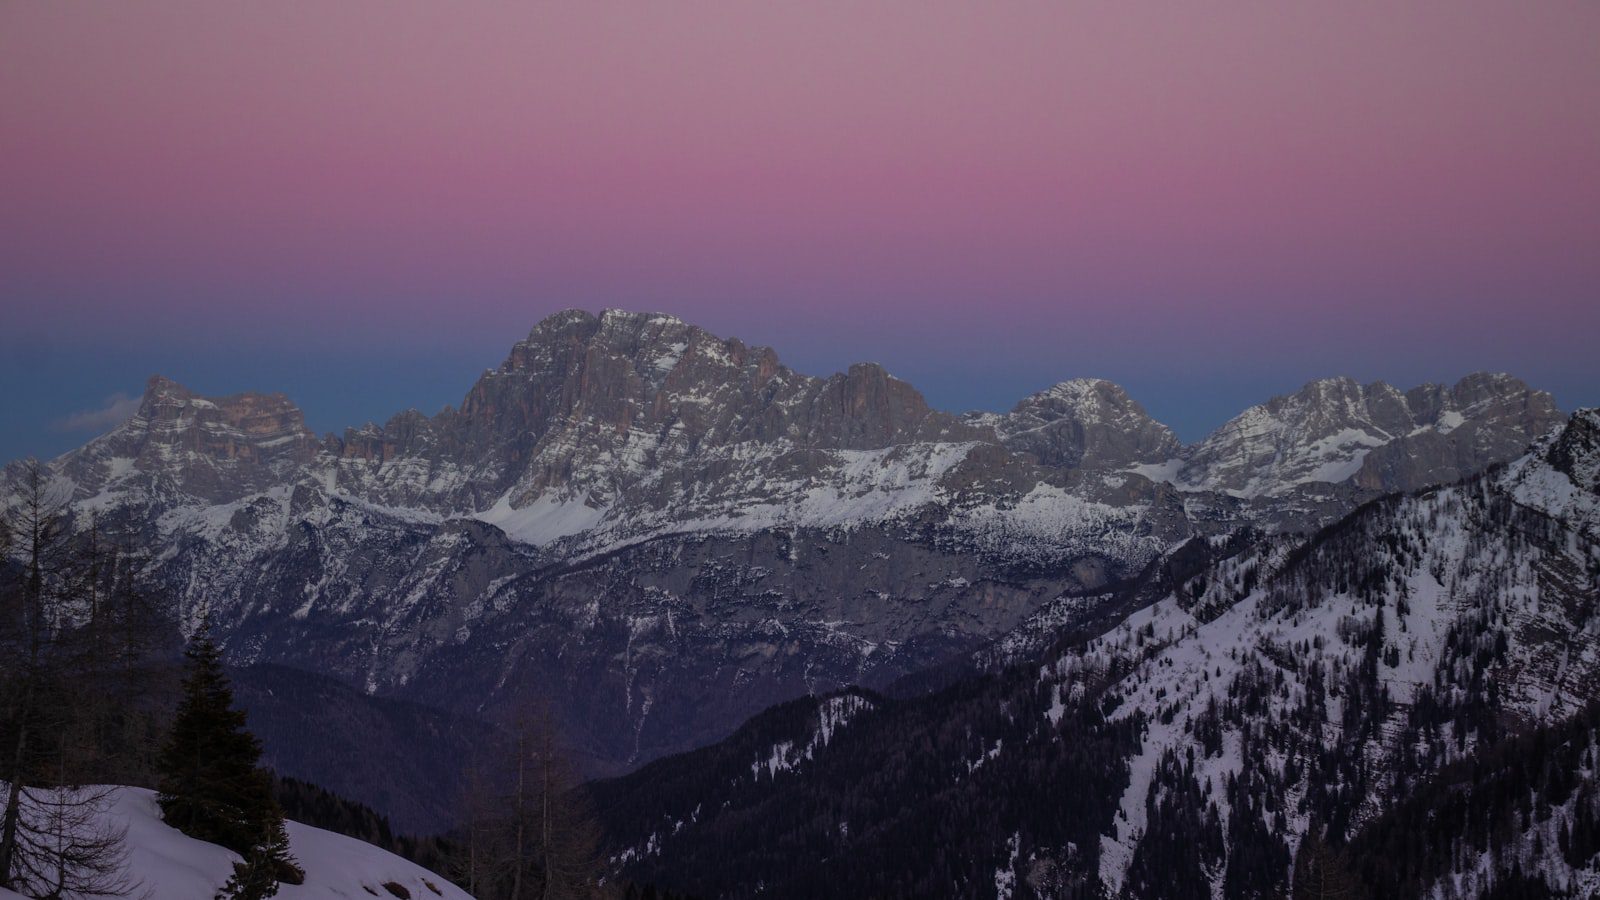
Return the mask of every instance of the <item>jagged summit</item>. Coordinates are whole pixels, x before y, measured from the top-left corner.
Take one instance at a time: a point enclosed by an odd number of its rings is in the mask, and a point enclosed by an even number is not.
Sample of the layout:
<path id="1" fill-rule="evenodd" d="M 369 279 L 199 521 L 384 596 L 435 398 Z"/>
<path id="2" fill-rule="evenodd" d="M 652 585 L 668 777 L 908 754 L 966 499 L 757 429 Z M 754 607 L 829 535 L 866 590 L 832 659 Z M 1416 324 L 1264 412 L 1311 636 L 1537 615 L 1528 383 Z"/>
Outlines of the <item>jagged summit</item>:
<path id="1" fill-rule="evenodd" d="M 932 408 L 913 386 L 869 362 L 821 379 L 784 367 L 774 350 L 715 335 L 671 315 L 608 309 L 597 314 L 573 308 L 545 317 L 469 390 L 459 405 L 431 417 L 412 409 L 320 441 L 313 439 L 298 408 L 282 394 L 247 393 L 210 399 L 160 375 L 150 379 L 138 415 L 114 432 L 57 461 L 85 496 L 140 473 L 200 498 L 219 502 L 247 496 L 273 484 L 306 479 L 383 506 L 425 507 L 444 514 L 512 512 L 544 501 L 596 510 L 642 505 L 660 512 L 692 481 L 709 511 L 751 502 L 750 488 L 772 482 L 750 472 L 782 458 L 791 479 L 828 468 L 823 460 L 793 455 L 922 446 L 989 445 L 981 454 L 960 451 L 965 474 L 1019 484 L 1054 477 L 1024 472 L 1029 464 L 1064 473 L 1102 473 L 1098 489 L 1074 474 L 1089 496 L 1134 502 L 1143 490 L 1104 479 L 1134 474 L 1186 490 L 1249 500 L 1290 497 L 1304 492 L 1405 490 L 1458 479 L 1509 457 L 1561 420 L 1550 397 L 1505 374 L 1477 373 L 1451 386 L 1425 385 L 1403 392 L 1380 381 L 1364 386 L 1349 378 L 1324 378 L 1245 411 L 1197 444 L 1186 447 L 1116 383 L 1094 378 L 1069 379 L 1025 398 L 1007 413 L 954 416 Z M 1314 518 L 1338 511 L 1323 500 L 1301 512 Z"/>
<path id="2" fill-rule="evenodd" d="M 1347 377 L 1314 380 L 1295 393 L 1277 397 L 1243 412 L 1186 452 L 1176 478 L 1180 484 L 1248 497 L 1281 494 L 1306 484 L 1350 481 L 1360 487 L 1380 491 L 1406 490 L 1461 479 L 1498 460 L 1508 459 L 1563 420 L 1551 397 L 1510 376 L 1480 373 L 1465 377 L 1452 386 L 1425 384 L 1404 392 L 1380 381 L 1365 386 Z"/>
<path id="3" fill-rule="evenodd" d="M 198 498 L 216 501 L 269 488 L 295 478 L 299 469 L 315 460 L 321 444 L 306 426 L 302 411 L 282 393 L 245 393 L 221 397 L 203 397 L 174 380 L 157 374 L 148 379 L 138 410 L 130 419 L 76 451 L 71 452 L 50 463 L 56 474 L 70 479 L 79 498 L 100 494 L 118 483 L 142 480 L 177 488 Z"/>
<path id="4" fill-rule="evenodd" d="M 995 428 L 997 435 L 1008 447 L 1035 455 L 1043 464 L 1076 468 L 1119 468 L 1145 463 L 1159 463 L 1180 453 L 1181 445 L 1171 429 L 1153 419 L 1122 387 L 1104 379 L 1081 378 L 1064 381 L 1021 400 L 1008 414 L 977 417 Z"/>
<path id="5" fill-rule="evenodd" d="M 384 464 L 410 458 L 430 472 L 433 485 L 455 489 L 448 506 L 481 510 L 508 493 L 515 508 L 553 487 L 572 497 L 611 492 L 589 475 L 602 470 L 656 468 L 732 445 L 785 443 L 816 449 L 878 449 L 916 441 L 990 441 L 1054 469 L 1132 472 L 1191 491 L 1209 491 L 1245 499 L 1284 496 L 1310 486 L 1348 483 L 1364 491 L 1404 490 L 1459 479 L 1495 461 L 1508 459 L 1561 420 L 1551 397 L 1504 373 L 1475 373 L 1450 386 L 1427 384 L 1403 392 L 1381 381 L 1363 385 L 1348 377 L 1325 378 L 1246 410 L 1198 443 L 1186 447 L 1121 387 L 1104 379 L 1071 378 L 1023 399 L 1010 411 L 957 417 L 933 409 L 913 386 L 866 362 L 821 379 L 786 368 L 772 349 L 725 339 L 666 313 L 569 309 L 545 317 L 467 392 L 460 406 L 430 417 L 410 409 L 381 424 L 348 429 L 319 449 L 345 461 Z M 224 398 L 205 398 L 159 375 L 147 387 L 140 418 L 199 426 L 198 434 L 224 434 L 207 421 L 216 420 L 258 440 L 191 438 L 186 446 L 222 458 L 275 456 L 259 445 L 305 428 L 299 410 L 280 394 L 245 394 Z M 393 477 L 347 469 L 343 474 L 369 486 Z M 291 449 L 296 460 L 316 456 L 318 449 L 296 438 Z M 400 502 L 416 502 L 420 492 L 405 490 Z M 185 418 L 177 410 L 219 410 Z"/>
<path id="6" fill-rule="evenodd" d="M 1540 510 L 1564 520 L 1593 538 L 1600 539 L 1600 409 L 1588 408 L 1575 412 L 1562 427 L 1553 430 L 1534 445 L 1528 454 L 1512 462 L 1500 480 L 1522 506 Z"/>
<path id="7" fill-rule="evenodd" d="M 142 400 L 146 404 L 164 397 L 176 397 L 185 398 L 193 396 L 193 392 L 183 385 L 176 381 L 160 374 L 152 374 L 147 380 Z"/>
<path id="8" fill-rule="evenodd" d="M 1544 454 L 1544 459 L 1556 470 L 1567 476 L 1577 488 L 1600 494 L 1600 408 L 1588 408 L 1575 412 L 1565 427 L 1554 439 Z"/>

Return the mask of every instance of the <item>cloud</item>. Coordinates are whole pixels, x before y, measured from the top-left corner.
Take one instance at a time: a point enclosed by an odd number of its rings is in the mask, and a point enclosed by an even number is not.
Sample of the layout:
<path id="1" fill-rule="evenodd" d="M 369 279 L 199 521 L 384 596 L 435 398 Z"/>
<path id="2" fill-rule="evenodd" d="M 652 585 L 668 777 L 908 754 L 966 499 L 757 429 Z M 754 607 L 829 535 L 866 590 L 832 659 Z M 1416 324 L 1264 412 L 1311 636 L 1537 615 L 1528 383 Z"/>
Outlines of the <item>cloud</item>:
<path id="1" fill-rule="evenodd" d="M 129 395 L 123 392 L 118 392 L 108 396 L 100 408 L 75 412 L 51 422 L 51 430 L 71 432 L 104 432 L 126 421 L 137 412 L 141 402 L 139 397 Z"/>

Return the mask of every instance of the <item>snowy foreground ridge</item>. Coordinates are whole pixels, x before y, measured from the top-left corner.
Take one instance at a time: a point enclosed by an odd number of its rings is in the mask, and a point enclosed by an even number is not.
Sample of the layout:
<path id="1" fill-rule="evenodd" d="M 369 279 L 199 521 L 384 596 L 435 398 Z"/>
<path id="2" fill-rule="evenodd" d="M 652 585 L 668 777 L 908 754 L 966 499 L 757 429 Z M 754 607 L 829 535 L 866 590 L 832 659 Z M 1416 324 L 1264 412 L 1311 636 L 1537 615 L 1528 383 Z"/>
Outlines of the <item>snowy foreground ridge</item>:
<path id="1" fill-rule="evenodd" d="M 115 829 L 127 828 L 128 875 L 139 883 L 130 896 L 164 900 L 211 900 L 227 880 L 240 856 L 222 847 L 191 838 L 162 822 L 154 791 L 124 786 L 110 791 L 99 821 Z M 323 900 L 327 898 L 408 898 L 419 900 L 473 900 L 467 893 L 437 874 L 365 842 L 291 821 L 287 824 L 292 853 L 306 874 L 304 885 L 281 884 L 277 896 L 286 900 Z M 0 888 L 0 900 L 19 900 L 22 895 Z"/>

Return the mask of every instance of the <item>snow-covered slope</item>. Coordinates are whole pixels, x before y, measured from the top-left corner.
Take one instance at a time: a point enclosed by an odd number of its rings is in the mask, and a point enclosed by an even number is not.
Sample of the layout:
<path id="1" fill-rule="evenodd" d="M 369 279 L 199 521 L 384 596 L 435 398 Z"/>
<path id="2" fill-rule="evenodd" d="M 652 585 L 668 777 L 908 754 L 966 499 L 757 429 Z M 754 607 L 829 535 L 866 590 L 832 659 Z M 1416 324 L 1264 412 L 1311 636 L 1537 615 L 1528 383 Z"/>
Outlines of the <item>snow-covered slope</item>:
<path id="1" fill-rule="evenodd" d="M 1193 783 L 1230 828 L 1230 817 L 1274 810 L 1289 851 L 1313 823 L 1349 834 L 1418 778 L 1489 743 L 1510 728 L 1563 721 L 1600 697 L 1600 548 L 1589 517 L 1598 497 L 1550 463 L 1552 446 L 1584 446 L 1575 463 L 1584 472 L 1600 455 L 1581 435 L 1594 426 L 1594 411 L 1585 411 L 1506 470 L 1461 485 L 1378 501 L 1306 543 L 1280 537 L 1213 565 L 1088 646 L 1046 667 L 1041 674 L 1064 697 L 1087 680 L 1122 671 L 1110 690 L 1113 718 L 1140 717 L 1147 725 L 1114 828 L 1102 841 L 1101 874 L 1112 888 L 1121 888 L 1138 860 L 1157 796 Z M 1249 810 L 1234 810 L 1220 785 L 1254 784 Z M 1342 792 L 1354 795 L 1345 807 L 1327 798 Z M 1211 874 L 1221 887 L 1224 859 Z"/>
<path id="2" fill-rule="evenodd" d="M 1528 455 L 1513 462 L 1499 480 L 1522 505 L 1542 510 L 1559 517 L 1592 538 L 1600 538 L 1600 409 L 1586 409 L 1575 413 L 1568 426 L 1541 439 Z"/>
<path id="3" fill-rule="evenodd" d="M 190 838 L 162 822 L 154 791 L 121 786 L 110 790 L 95 817 L 97 828 L 118 831 L 126 829 L 126 877 L 137 886 L 127 896 L 156 898 L 160 900 L 211 900 L 231 875 L 238 855 L 222 847 Z M 409 897 L 413 900 L 471 900 L 469 895 L 445 879 L 410 862 L 357 839 L 293 822 L 287 823 L 292 854 L 306 874 L 303 885 L 281 884 L 277 896 L 286 900 L 350 900 L 373 897 L 388 898 Z M 21 900 L 21 896 L 0 888 L 0 900 Z"/>

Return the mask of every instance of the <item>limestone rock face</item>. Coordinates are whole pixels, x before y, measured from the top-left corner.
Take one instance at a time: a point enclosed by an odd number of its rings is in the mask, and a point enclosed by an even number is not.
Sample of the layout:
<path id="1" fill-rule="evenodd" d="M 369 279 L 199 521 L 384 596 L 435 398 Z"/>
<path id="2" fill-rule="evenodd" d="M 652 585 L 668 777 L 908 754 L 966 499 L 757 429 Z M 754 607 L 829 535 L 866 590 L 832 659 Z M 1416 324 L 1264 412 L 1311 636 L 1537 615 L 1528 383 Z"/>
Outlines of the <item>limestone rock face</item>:
<path id="1" fill-rule="evenodd" d="M 80 497 L 89 496 L 129 479 L 163 483 L 200 500 L 228 501 L 295 480 L 318 456 L 321 444 L 305 424 L 302 412 L 284 395 L 247 393 L 217 398 L 201 397 L 167 378 L 151 377 L 136 415 L 108 435 L 55 462 L 55 472 L 72 480 Z"/>
<path id="2" fill-rule="evenodd" d="M 1452 387 L 1425 385 L 1403 392 L 1381 381 L 1365 386 L 1345 377 L 1314 381 L 1292 395 L 1278 397 L 1247 410 L 1186 452 L 1178 477 L 1179 484 L 1246 497 L 1280 496 L 1309 484 L 1350 484 L 1373 492 L 1405 491 L 1465 478 L 1491 464 L 1514 458 L 1534 440 L 1564 420 L 1549 394 L 1534 390 L 1510 376 L 1479 373 L 1465 378 Z"/>
<path id="3" fill-rule="evenodd" d="M 1408 490 L 1465 479 L 1494 463 L 1516 458 L 1532 441 L 1564 423 L 1564 417 L 1548 393 L 1532 389 L 1519 380 L 1506 375 L 1479 373 L 1465 377 L 1454 386 L 1424 385 L 1403 395 L 1413 416 L 1411 430 L 1369 454 L 1354 479 L 1359 486 L 1387 491 Z"/>
<path id="4" fill-rule="evenodd" d="M 636 490 L 666 472 L 686 466 L 716 474 L 744 447 L 751 452 L 871 451 L 920 442 L 970 440 L 982 434 L 950 415 L 931 410 L 919 392 L 874 364 L 862 364 L 824 380 L 798 374 L 781 364 L 773 350 L 722 339 L 670 316 L 609 310 L 597 316 L 581 311 L 564 312 L 541 322 L 498 368 L 484 373 L 458 408 L 428 419 L 413 412 L 345 435 L 336 472 L 338 483 L 352 491 L 402 504 L 425 502 L 461 511 L 479 511 L 503 498 L 515 509 L 546 496 L 598 507 L 644 499 Z M 427 490 L 416 483 L 425 471 Z"/>
<path id="5" fill-rule="evenodd" d="M 1117 384 L 1097 379 L 1077 379 L 1063 382 L 1022 400 L 1006 415 L 979 417 L 975 420 L 992 425 L 1002 443 L 1016 451 L 1030 453 L 1044 465 L 1067 468 L 1117 469 L 1145 463 L 1160 463 L 1178 455 L 1182 446 L 1170 429 L 1155 420 Z"/>
<path id="6" fill-rule="evenodd" d="M 1582 490 L 1600 494 L 1600 409 L 1585 409 L 1577 412 L 1552 443 L 1545 456 L 1552 468 L 1568 477 L 1575 486 Z"/>

